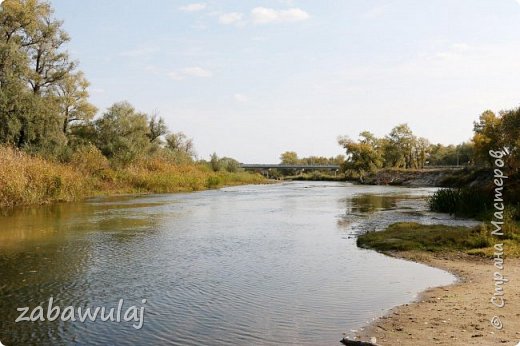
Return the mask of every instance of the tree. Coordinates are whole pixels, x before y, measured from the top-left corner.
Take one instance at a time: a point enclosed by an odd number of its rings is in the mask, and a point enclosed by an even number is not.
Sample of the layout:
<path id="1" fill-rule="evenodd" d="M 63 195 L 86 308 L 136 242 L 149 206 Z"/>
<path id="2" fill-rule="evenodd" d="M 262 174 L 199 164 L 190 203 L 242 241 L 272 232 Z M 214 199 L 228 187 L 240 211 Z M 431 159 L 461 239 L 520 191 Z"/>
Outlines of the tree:
<path id="1" fill-rule="evenodd" d="M 30 59 L 30 72 L 27 79 L 34 93 L 37 94 L 51 92 L 58 82 L 66 78 L 68 74 L 74 70 L 76 64 L 69 59 L 68 51 L 62 50 L 63 45 L 70 40 L 69 36 L 61 27 L 64 22 L 56 20 L 52 17 L 54 11 L 48 6 L 43 8 L 40 12 L 36 13 L 33 24 L 34 29 L 27 32 L 29 34 L 31 43 L 24 46 Z"/>
<path id="2" fill-rule="evenodd" d="M 150 142 L 156 142 L 161 136 L 165 135 L 169 132 L 168 131 L 167 127 L 163 118 L 158 116 L 157 114 L 154 114 L 150 117 L 149 122 L 149 127 L 150 131 L 149 136 Z"/>
<path id="3" fill-rule="evenodd" d="M 426 163 L 427 159 L 429 155 L 430 142 L 425 138 L 421 137 L 416 139 L 414 149 L 415 167 L 418 168 L 423 169 Z"/>
<path id="4" fill-rule="evenodd" d="M 179 132 L 175 133 L 167 134 L 166 138 L 166 148 L 173 152 L 185 155 L 190 158 L 192 158 L 196 155 L 192 139 L 187 137 L 183 132 Z"/>
<path id="5" fill-rule="evenodd" d="M 390 133 L 386 138 L 387 140 L 385 144 L 385 160 L 386 164 L 392 167 L 403 168 L 414 168 L 414 157 L 413 152 L 416 142 L 416 138 L 407 124 L 400 124 L 392 129 Z"/>
<path id="6" fill-rule="evenodd" d="M 92 106 L 88 106 L 86 90 L 88 84 L 80 73 L 73 73 L 76 64 L 70 60 L 64 45 L 70 39 L 62 27 L 62 22 L 53 18 L 53 10 L 49 3 L 36 0 L 6 0 L 1 3 L 0 20 L 0 119 L 2 123 L 0 134 L 0 140 L 32 151 L 57 152 L 66 142 L 65 134 L 69 123 L 67 111 L 77 114 L 72 117 L 85 113 L 80 117 L 89 117 L 92 112 Z M 74 100 L 80 103 L 74 105 Z"/>
<path id="7" fill-rule="evenodd" d="M 360 176 L 361 180 L 368 173 L 375 171 L 383 166 L 383 161 L 379 144 L 379 142 L 374 135 L 366 131 L 360 134 L 360 138 L 357 142 L 347 137 L 342 137 L 338 139 L 338 143 L 346 149 L 346 159 L 344 165 L 344 170 L 353 172 Z"/>
<path id="8" fill-rule="evenodd" d="M 236 160 L 232 158 L 226 157 L 222 157 L 219 161 L 220 168 L 232 173 L 237 172 L 241 169 L 240 167 L 240 163 Z"/>
<path id="9" fill-rule="evenodd" d="M 335 164 L 341 166 L 343 165 L 346 159 L 345 155 L 338 155 L 335 157 L 330 159 L 330 163 L 333 164 Z"/>
<path id="10" fill-rule="evenodd" d="M 280 155 L 280 159 L 282 164 L 291 165 L 298 164 L 299 162 L 298 156 L 296 152 L 292 151 L 288 151 L 286 152 L 285 152 Z"/>
<path id="11" fill-rule="evenodd" d="M 77 122 L 84 122 L 92 119 L 97 111 L 97 108 L 88 102 L 89 94 L 87 90 L 89 83 L 85 78 L 82 72 L 70 73 L 57 84 L 57 93 L 59 96 L 60 107 L 63 119 L 63 134 L 68 135 L 70 124 Z"/>
<path id="12" fill-rule="evenodd" d="M 138 112 L 127 102 L 121 102 L 113 105 L 105 112 L 101 118 L 95 121 L 95 126 L 97 134 L 96 146 L 100 149 L 103 154 L 117 163 L 125 165 L 132 162 L 137 158 L 145 153 L 149 147 L 150 143 L 149 137 L 150 131 L 148 124 L 148 118 L 146 114 Z"/>
<path id="13" fill-rule="evenodd" d="M 210 165 L 211 169 L 215 172 L 217 172 L 221 170 L 221 163 L 219 158 L 216 153 L 212 153 L 210 157 Z"/>
<path id="14" fill-rule="evenodd" d="M 506 159 L 506 161 L 509 167 L 513 172 L 511 173 L 518 173 L 520 169 L 520 107 L 512 110 L 503 112 L 501 113 L 502 117 L 501 127 L 501 131 L 503 135 L 503 146 L 507 148 L 510 153 Z"/>
<path id="15" fill-rule="evenodd" d="M 489 155 L 489 150 L 495 150 L 499 148 L 503 145 L 502 136 L 501 118 L 496 116 L 496 114 L 489 110 L 487 110 L 480 115 L 478 122 L 474 122 L 474 133 L 473 140 L 475 147 L 476 158 L 478 162 L 483 163 L 491 164 L 493 159 Z"/>

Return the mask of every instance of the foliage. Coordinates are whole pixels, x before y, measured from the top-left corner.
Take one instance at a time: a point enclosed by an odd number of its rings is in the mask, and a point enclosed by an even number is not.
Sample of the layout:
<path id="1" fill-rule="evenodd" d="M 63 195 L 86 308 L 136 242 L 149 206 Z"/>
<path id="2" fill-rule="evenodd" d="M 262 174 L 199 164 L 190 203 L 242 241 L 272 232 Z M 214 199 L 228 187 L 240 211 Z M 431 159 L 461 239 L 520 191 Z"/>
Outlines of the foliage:
<path id="1" fill-rule="evenodd" d="M 474 146 L 472 142 L 464 142 L 458 145 L 450 145 L 446 146 L 439 144 L 432 145 L 429 147 L 428 164 L 434 166 L 460 166 L 458 165 L 466 166 L 470 164 L 474 161 Z"/>
<path id="2" fill-rule="evenodd" d="M 234 159 L 229 157 L 225 157 L 219 158 L 217 154 L 213 153 L 210 157 L 210 162 L 209 160 L 208 166 L 212 171 L 216 172 L 223 171 L 231 173 L 243 172 L 244 170 L 240 167 L 240 163 Z"/>
<path id="3" fill-rule="evenodd" d="M 53 10 L 49 3 L 35 0 L 6 0 L 1 3 L 0 20 L 0 121 L 2 125 L 0 132 L 0 143 L 7 143 L 18 148 L 40 153 L 49 156 L 54 156 L 63 151 L 62 147 L 66 144 L 66 135 L 68 124 L 73 121 L 91 117 L 96 109 L 87 102 L 88 94 L 86 90 L 88 83 L 80 72 L 76 70 L 76 63 L 71 61 L 64 46 L 70 39 L 62 28 L 62 22 L 53 18 Z"/>
<path id="4" fill-rule="evenodd" d="M 424 168 L 428 161 L 432 150 L 432 146 L 427 139 L 415 136 L 407 124 L 400 124 L 392 129 L 390 133 L 384 138 L 378 138 L 373 134 L 367 131 L 361 132 L 358 141 L 352 140 L 347 137 L 339 137 L 338 143 L 345 148 L 347 156 L 343 169 L 348 176 L 356 176 L 362 179 L 366 174 L 374 172 L 382 168 L 393 168 L 416 169 Z"/>
<path id="5" fill-rule="evenodd" d="M 224 170 L 228 172 L 238 172 L 242 170 L 240 167 L 240 163 L 236 160 L 232 158 L 226 157 L 224 157 L 219 160 L 220 169 Z"/>
<path id="6" fill-rule="evenodd" d="M 479 164 L 483 164 L 492 165 L 494 159 L 489 154 L 489 150 L 502 150 L 502 148 L 507 148 L 510 154 L 505 159 L 510 175 L 520 173 L 520 107 L 515 109 L 503 111 L 497 115 L 491 111 L 486 111 L 480 116 L 479 121 L 474 123 L 474 133 L 473 140 L 475 147 L 475 157 Z"/>
<path id="7" fill-rule="evenodd" d="M 166 148 L 173 152 L 179 157 L 181 157 L 190 162 L 196 154 L 195 151 L 193 141 L 192 139 L 187 137 L 183 132 L 178 132 L 176 133 L 171 133 L 165 136 L 166 142 Z"/>
<path id="8" fill-rule="evenodd" d="M 104 156 L 98 148 L 91 144 L 77 148 L 79 149 L 75 152 L 74 152 L 70 160 L 70 164 L 82 173 L 87 175 L 102 176 L 109 170 L 110 166 L 108 159 Z"/>
<path id="9" fill-rule="evenodd" d="M 293 151 L 286 151 L 280 155 L 280 160 L 282 164 L 290 165 L 294 165 L 299 163 L 299 159 L 297 153 Z"/>
<path id="10" fill-rule="evenodd" d="M 117 164 L 128 165 L 140 156 L 145 154 L 149 148 L 150 140 L 149 141 L 150 130 L 146 114 L 138 112 L 127 102 L 121 102 L 113 105 L 104 113 L 102 117 L 95 121 L 94 125 L 97 133 L 96 144 L 103 154 Z"/>
<path id="11" fill-rule="evenodd" d="M 210 157 L 210 163 L 209 163 L 211 168 L 214 172 L 218 172 L 221 169 L 220 160 L 216 153 L 213 153 Z"/>
<path id="12" fill-rule="evenodd" d="M 352 171 L 357 173 L 362 178 L 366 173 L 370 173 L 375 171 L 383 166 L 383 160 L 381 146 L 381 141 L 376 138 L 372 133 L 366 131 L 361 133 L 359 142 L 354 141 L 346 137 L 341 138 L 337 141 L 346 149 L 346 160 L 344 164 L 344 170 L 348 172 Z"/>

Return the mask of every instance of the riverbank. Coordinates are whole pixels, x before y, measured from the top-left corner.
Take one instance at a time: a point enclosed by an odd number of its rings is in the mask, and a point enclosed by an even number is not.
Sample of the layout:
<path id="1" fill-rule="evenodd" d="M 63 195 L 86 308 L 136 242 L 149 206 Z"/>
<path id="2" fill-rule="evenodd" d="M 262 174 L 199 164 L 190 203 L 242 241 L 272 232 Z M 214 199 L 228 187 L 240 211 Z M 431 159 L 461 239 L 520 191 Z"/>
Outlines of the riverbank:
<path id="1" fill-rule="evenodd" d="M 421 263 L 449 271 L 458 276 L 459 281 L 451 286 L 433 288 L 426 291 L 413 303 L 397 307 L 357 334 L 359 339 L 369 341 L 372 337 L 376 337 L 378 345 L 402 345 L 407 346 L 426 345 L 516 345 L 520 340 L 520 259 L 516 258 L 506 260 L 504 273 L 510 280 L 505 286 L 506 305 L 500 309 L 493 306 L 490 302 L 494 290 L 493 277 L 494 267 L 491 259 L 463 254 L 458 252 L 442 253 L 409 251 L 385 253 L 389 255 Z M 496 330 L 489 322 L 496 313 L 504 324 L 503 330 Z"/>
<path id="2" fill-rule="evenodd" d="M 95 150 L 87 150 L 72 158 L 70 162 L 64 163 L 48 160 L 6 147 L 0 147 L 0 208 L 7 208 L 16 206 L 37 205 L 59 202 L 77 201 L 89 197 L 104 195 L 187 192 L 237 185 L 265 183 L 266 179 L 260 175 L 244 172 L 213 171 L 207 165 L 194 163 L 175 163 L 157 156 L 143 159 L 124 167 L 113 167 L 105 157 Z"/>
<path id="3" fill-rule="evenodd" d="M 388 185 L 414 187 L 449 187 L 472 186 L 476 185 L 481 186 L 491 179 L 489 170 L 472 168 L 471 167 L 461 168 L 446 169 L 448 168 L 423 169 L 398 169 L 394 168 L 386 169 L 382 169 L 370 174 L 362 179 L 361 183 L 369 185 Z"/>

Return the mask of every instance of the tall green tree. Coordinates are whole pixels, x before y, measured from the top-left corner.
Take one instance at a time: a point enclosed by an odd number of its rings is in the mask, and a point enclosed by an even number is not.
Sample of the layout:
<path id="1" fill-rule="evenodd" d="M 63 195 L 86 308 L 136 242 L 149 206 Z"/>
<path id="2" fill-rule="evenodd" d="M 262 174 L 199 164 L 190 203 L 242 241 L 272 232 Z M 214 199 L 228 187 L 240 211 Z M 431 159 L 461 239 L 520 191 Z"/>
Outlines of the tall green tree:
<path id="1" fill-rule="evenodd" d="M 0 20 L 0 118 L 1 122 L 0 141 L 33 151 L 54 152 L 66 143 L 65 133 L 70 122 L 67 110 L 79 116 L 79 113 L 90 114 L 92 110 L 91 106 L 87 107 L 86 81 L 80 73 L 73 73 L 77 63 L 71 61 L 64 45 L 70 40 L 67 34 L 62 28 L 62 22 L 53 18 L 53 10 L 49 3 L 36 0 L 6 0 L 1 3 Z M 71 98 L 70 90 L 74 90 L 75 95 Z M 85 119 L 91 115 L 80 116 Z"/>
<path id="2" fill-rule="evenodd" d="M 365 131 L 360 134 L 359 140 L 355 141 L 347 137 L 342 137 L 338 139 L 338 143 L 346 149 L 346 159 L 344 165 L 344 170 L 347 172 L 353 172 L 360 176 L 361 180 L 367 174 L 375 171 L 383 166 L 383 160 L 379 141 L 372 133 Z"/>
<path id="3" fill-rule="evenodd" d="M 100 118 L 95 121 L 95 127 L 97 134 L 96 145 L 104 155 L 118 164 L 126 165 L 132 162 L 147 152 L 150 146 L 150 139 L 149 141 L 150 130 L 148 124 L 148 118 L 145 113 L 137 112 L 133 106 L 127 102 L 120 102 L 111 106 Z"/>
<path id="4" fill-rule="evenodd" d="M 385 150 L 385 163 L 391 167 L 404 168 L 414 168 L 414 149 L 416 142 L 416 137 L 414 136 L 412 131 L 407 124 L 400 124 L 392 129 L 388 136 L 386 137 Z"/>

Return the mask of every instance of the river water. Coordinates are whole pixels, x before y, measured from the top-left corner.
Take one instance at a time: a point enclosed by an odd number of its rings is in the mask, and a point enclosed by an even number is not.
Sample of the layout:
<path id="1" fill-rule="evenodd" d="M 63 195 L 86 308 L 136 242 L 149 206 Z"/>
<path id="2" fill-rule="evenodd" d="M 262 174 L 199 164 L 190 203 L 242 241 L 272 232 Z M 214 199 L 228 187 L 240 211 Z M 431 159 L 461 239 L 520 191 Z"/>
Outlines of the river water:
<path id="1" fill-rule="evenodd" d="M 396 221 L 414 221 L 426 223 L 471 224 L 467 221 L 427 212 L 424 197 L 435 190 L 374 186 L 358 186 L 346 183 L 314 182 L 293 182 L 273 185 L 235 187 L 194 193 L 92 199 L 84 202 L 14 210 L 0 217 L 0 341 L 7 345 L 166 345 L 337 345 L 343 334 L 362 327 L 394 306 L 413 300 L 419 292 L 429 287 L 449 284 L 456 279 L 450 274 L 434 268 L 389 257 L 356 247 L 355 235 L 366 230 L 378 230 Z M 40 305 L 46 317 L 50 297 L 62 311 L 68 306 L 117 308 L 120 299 L 124 299 L 123 312 L 131 306 L 144 309 L 144 326 L 137 330 L 135 321 L 61 321 L 14 321 L 20 314 L 16 308 L 29 307 L 29 314 Z"/>

